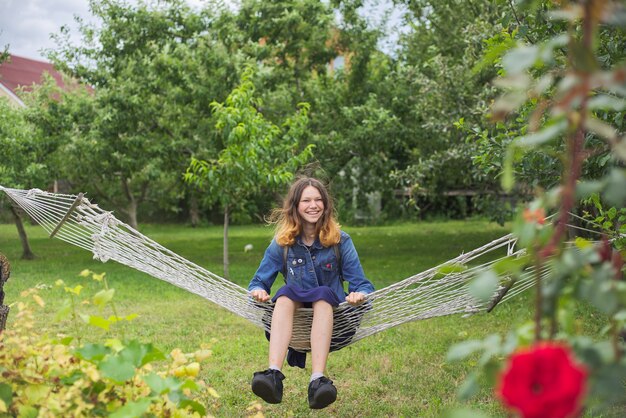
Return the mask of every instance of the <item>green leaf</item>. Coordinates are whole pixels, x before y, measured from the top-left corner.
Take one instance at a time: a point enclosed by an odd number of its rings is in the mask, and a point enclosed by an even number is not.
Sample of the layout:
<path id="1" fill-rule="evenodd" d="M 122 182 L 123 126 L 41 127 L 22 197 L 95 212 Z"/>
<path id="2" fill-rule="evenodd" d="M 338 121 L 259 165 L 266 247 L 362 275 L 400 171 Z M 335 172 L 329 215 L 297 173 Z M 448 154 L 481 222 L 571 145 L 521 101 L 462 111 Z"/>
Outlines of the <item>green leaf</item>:
<path id="1" fill-rule="evenodd" d="M 27 405 L 23 405 L 19 407 L 19 412 L 18 414 L 19 418 L 37 418 L 39 414 L 39 413 L 38 409 L 32 406 Z"/>
<path id="2" fill-rule="evenodd" d="M 576 186 L 576 197 L 580 200 L 585 199 L 593 195 L 599 193 L 603 189 L 605 185 L 605 181 L 580 181 Z"/>
<path id="3" fill-rule="evenodd" d="M 132 378 L 135 374 L 136 368 L 131 362 L 117 355 L 108 357 L 101 361 L 98 367 L 104 377 L 108 378 L 118 383 L 122 383 Z"/>
<path id="4" fill-rule="evenodd" d="M 623 207 L 626 202 L 626 187 L 623 186 L 626 184 L 626 170 L 620 169 L 613 169 L 608 176 L 607 186 L 604 192 L 603 196 L 609 205 L 619 207 Z"/>
<path id="5" fill-rule="evenodd" d="M 588 130 L 609 141 L 616 141 L 618 138 L 618 131 L 614 127 L 607 123 L 597 118 L 589 116 L 585 120 L 585 126 Z"/>
<path id="6" fill-rule="evenodd" d="M 95 316 L 91 315 L 93 316 L 88 316 L 87 322 L 89 325 L 97 327 L 103 329 L 107 331 L 110 329 L 111 321 L 99 316 Z"/>
<path id="7" fill-rule="evenodd" d="M 66 319 L 70 317 L 73 311 L 72 308 L 70 301 L 66 301 L 62 307 L 56 312 L 55 316 L 55 320 L 57 321 L 61 321 Z"/>
<path id="8" fill-rule="evenodd" d="M 6 383 L 0 383 L 0 399 L 4 402 L 7 407 L 11 407 L 10 406 L 12 402 L 13 394 L 12 386 Z"/>
<path id="9" fill-rule="evenodd" d="M 483 349 L 484 346 L 482 340 L 468 340 L 458 343 L 454 344 L 448 351 L 446 358 L 447 361 L 458 361 L 464 359 L 479 350 Z"/>
<path id="10" fill-rule="evenodd" d="M 522 45 L 512 50 L 505 55 L 502 60 L 502 66 L 507 73 L 511 75 L 519 74 L 535 64 L 539 55 L 539 47 L 532 45 Z"/>
<path id="11" fill-rule="evenodd" d="M 575 242 L 575 246 L 580 249 L 584 249 L 589 248 L 593 246 L 593 243 L 590 241 L 582 237 L 576 237 Z"/>
<path id="12" fill-rule="evenodd" d="M 64 288 L 67 293 L 69 293 L 79 296 L 84 286 L 78 285 L 73 288 L 66 287 Z"/>
<path id="13" fill-rule="evenodd" d="M 471 410 L 469 409 L 463 408 L 461 409 L 456 409 L 452 411 L 448 412 L 443 415 L 443 418 L 491 418 L 483 412 Z"/>
<path id="14" fill-rule="evenodd" d="M 136 401 L 127 403 L 123 406 L 109 415 L 110 418 L 134 418 L 141 417 L 148 409 L 153 400 L 150 398 L 143 398 Z"/>
<path id="15" fill-rule="evenodd" d="M 494 294 L 497 288 L 499 283 L 499 279 L 493 270 L 488 270 L 483 272 L 476 278 L 470 282 L 469 287 L 469 291 L 472 296 L 479 300 L 484 302 L 490 300 Z"/>
<path id="16" fill-rule="evenodd" d="M 150 373 L 150 374 L 143 377 L 143 379 L 148 385 L 153 392 L 160 395 L 174 391 L 181 390 L 182 382 L 178 379 L 174 377 L 168 377 L 164 378 L 154 373 Z"/>
<path id="17" fill-rule="evenodd" d="M 477 394 L 480 388 L 478 381 L 477 375 L 475 372 L 471 372 L 459 387 L 457 392 L 457 396 L 458 396 L 460 400 L 466 400 L 472 397 Z"/>
<path id="18" fill-rule="evenodd" d="M 508 192 L 512 190 L 515 183 L 514 172 L 514 164 L 516 151 L 514 147 L 509 146 L 506 151 L 505 157 L 503 165 L 503 170 L 501 178 L 501 185 L 504 190 Z"/>
<path id="19" fill-rule="evenodd" d="M 104 307 L 106 304 L 112 300 L 115 292 L 115 289 L 110 289 L 106 290 L 102 290 L 95 294 L 93 298 L 93 304 L 99 307 Z"/>
<path id="20" fill-rule="evenodd" d="M 63 345 L 68 346 L 72 343 L 71 342 L 76 338 L 72 336 L 68 336 L 61 339 L 60 342 Z"/>
<path id="21" fill-rule="evenodd" d="M 196 412 L 201 416 L 205 416 L 206 414 L 206 409 L 203 405 L 196 401 L 188 399 L 185 399 L 180 401 L 179 407 L 181 408 L 190 409 Z"/>
<path id="22" fill-rule="evenodd" d="M 69 386 L 73 384 L 80 379 L 84 377 L 84 373 L 80 371 L 76 370 L 69 375 L 68 375 L 61 377 L 60 381 L 65 385 Z"/>
<path id="23" fill-rule="evenodd" d="M 51 388 L 45 384 L 33 384 L 31 383 L 24 388 L 24 394 L 28 400 L 34 404 L 40 403 L 43 400 L 47 398 L 50 393 Z"/>
<path id="24" fill-rule="evenodd" d="M 143 359 L 145 355 L 150 351 L 151 345 L 145 345 L 137 341 L 131 341 L 119 354 L 120 357 L 134 365 L 135 367 L 139 367 L 143 365 Z"/>
<path id="25" fill-rule="evenodd" d="M 135 365 L 136 367 L 140 367 L 152 361 L 165 359 L 165 357 L 161 351 L 156 348 L 151 344 L 143 344 L 137 341 L 132 341 L 118 354 L 123 358 Z"/>
<path id="26" fill-rule="evenodd" d="M 504 258 L 491 265 L 495 273 L 500 276 L 507 274 L 516 274 L 524 268 L 528 264 L 529 260 L 529 256 L 521 256 L 516 258 L 510 257 Z"/>
<path id="27" fill-rule="evenodd" d="M 623 309 L 619 311 L 614 315 L 614 319 L 617 321 L 626 321 L 626 310 L 624 309 Z"/>
<path id="28" fill-rule="evenodd" d="M 553 10 L 548 11 L 548 16 L 552 19 L 559 20 L 563 20 L 573 22 L 582 18 L 582 9 L 579 7 L 570 7 L 566 8 Z"/>
<path id="29" fill-rule="evenodd" d="M 488 364 L 493 361 L 494 357 L 499 356 L 501 351 L 502 337 L 497 334 L 490 334 L 485 338 L 483 343 L 484 351 L 481 357 L 478 362 L 478 366 L 484 367 Z"/>
<path id="30" fill-rule="evenodd" d="M 444 265 L 437 269 L 437 273 L 444 275 L 446 275 L 456 273 L 460 273 L 466 271 L 468 267 L 462 264 L 455 263 L 457 264 L 448 264 Z"/>
<path id="31" fill-rule="evenodd" d="M 111 349 L 105 346 L 100 344 L 96 344 L 88 343 L 74 351 L 81 358 L 88 361 L 97 361 L 102 359 L 111 352 Z"/>
<path id="32" fill-rule="evenodd" d="M 614 96 L 610 96 L 605 94 L 600 94 L 593 97 L 588 100 L 588 105 L 589 109 L 598 110 L 604 110 L 621 111 L 626 108 L 626 100 Z"/>
<path id="33" fill-rule="evenodd" d="M 516 138 L 512 144 L 518 147 L 527 148 L 532 148 L 543 144 L 554 138 L 566 129 L 568 124 L 566 120 L 562 120 L 539 131 L 523 136 Z"/>
<path id="34" fill-rule="evenodd" d="M 196 391 L 200 389 L 200 387 L 196 381 L 191 379 L 188 379 L 184 381 L 181 387 L 181 389 L 189 389 L 192 391 Z"/>

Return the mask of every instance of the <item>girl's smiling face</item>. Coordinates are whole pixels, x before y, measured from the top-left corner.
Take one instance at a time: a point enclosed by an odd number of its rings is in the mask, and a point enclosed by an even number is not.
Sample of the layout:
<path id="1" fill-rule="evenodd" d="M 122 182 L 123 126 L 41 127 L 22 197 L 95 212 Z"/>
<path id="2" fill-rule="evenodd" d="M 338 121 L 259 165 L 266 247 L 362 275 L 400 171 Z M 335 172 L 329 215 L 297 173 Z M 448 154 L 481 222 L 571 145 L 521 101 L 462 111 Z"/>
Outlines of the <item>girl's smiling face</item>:
<path id="1" fill-rule="evenodd" d="M 313 186 L 307 186 L 303 191 L 299 201 L 297 210 L 300 217 L 304 223 L 315 225 L 324 213 L 324 205 L 321 194 L 317 188 Z"/>

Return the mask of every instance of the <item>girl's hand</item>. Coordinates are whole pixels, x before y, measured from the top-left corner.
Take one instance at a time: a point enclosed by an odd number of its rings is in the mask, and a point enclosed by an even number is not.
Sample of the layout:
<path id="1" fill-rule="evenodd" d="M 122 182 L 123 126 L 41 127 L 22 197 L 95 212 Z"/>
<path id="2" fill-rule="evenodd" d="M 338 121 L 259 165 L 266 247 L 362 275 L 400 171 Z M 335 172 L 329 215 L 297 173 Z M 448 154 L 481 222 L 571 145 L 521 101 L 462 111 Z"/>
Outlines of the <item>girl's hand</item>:
<path id="1" fill-rule="evenodd" d="M 346 300 L 349 304 L 354 305 L 358 305 L 364 302 L 365 300 L 365 294 L 360 292 L 351 292 L 346 298 Z"/>
<path id="2" fill-rule="evenodd" d="M 267 302 L 270 298 L 269 294 L 264 290 L 260 289 L 256 289 L 250 292 L 250 296 L 254 298 L 256 301 L 261 302 Z"/>

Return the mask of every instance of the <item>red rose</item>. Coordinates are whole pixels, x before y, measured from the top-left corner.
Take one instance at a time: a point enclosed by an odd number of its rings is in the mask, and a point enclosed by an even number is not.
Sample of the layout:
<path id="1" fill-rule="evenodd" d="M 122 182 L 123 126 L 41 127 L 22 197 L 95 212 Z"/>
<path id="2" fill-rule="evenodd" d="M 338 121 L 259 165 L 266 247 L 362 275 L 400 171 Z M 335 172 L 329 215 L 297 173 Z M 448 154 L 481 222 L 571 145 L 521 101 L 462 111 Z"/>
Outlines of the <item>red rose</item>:
<path id="1" fill-rule="evenodd" d="M 524 418 L 558 418 L 575 417 L 580 413 L 582 400 L 585 394 L 586 387 L 587 371 L 583 366 L 575 363 L 569 348 L 554 342 L 540 344 L 536 346 L 518 351 L 511 356 L 505 369 L 500 377 L 496 393 L 508 409 L 517 411 Z"/>

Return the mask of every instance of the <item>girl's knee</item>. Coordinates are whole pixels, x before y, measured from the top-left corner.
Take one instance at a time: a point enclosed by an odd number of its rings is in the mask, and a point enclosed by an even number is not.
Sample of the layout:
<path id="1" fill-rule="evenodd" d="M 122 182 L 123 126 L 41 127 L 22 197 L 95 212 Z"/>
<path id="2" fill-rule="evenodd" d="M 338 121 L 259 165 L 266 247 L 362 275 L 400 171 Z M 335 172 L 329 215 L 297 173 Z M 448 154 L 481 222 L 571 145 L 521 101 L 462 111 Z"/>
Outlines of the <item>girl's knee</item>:
<path id="1" fill-rule="evenodd" d="M 334 308 L 331 304 L 324 300 L 319 300 L 312 303 L 312 308 L 313 306 L 314 311 L 319 310 L 331 310 Z"/>
<path id="2" fill-rule="evenodd" d="M 293 300 L 286 296 L 281 296 L 276 300 L 275 305 L 277 307 L 284 307 L 297 308 L 302 304 L 299 302 L 293 301 Z"/>

